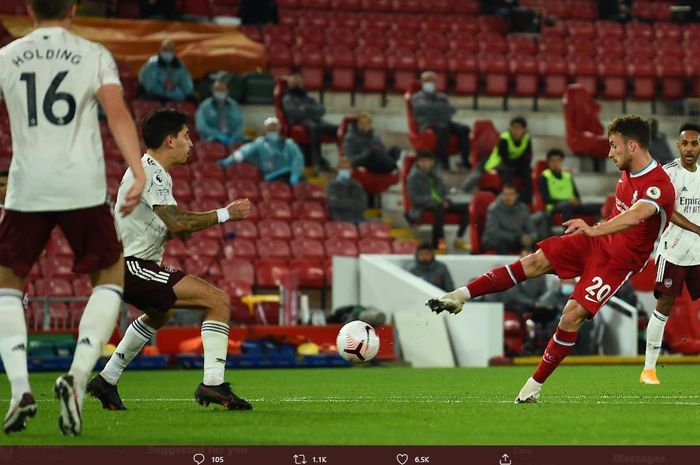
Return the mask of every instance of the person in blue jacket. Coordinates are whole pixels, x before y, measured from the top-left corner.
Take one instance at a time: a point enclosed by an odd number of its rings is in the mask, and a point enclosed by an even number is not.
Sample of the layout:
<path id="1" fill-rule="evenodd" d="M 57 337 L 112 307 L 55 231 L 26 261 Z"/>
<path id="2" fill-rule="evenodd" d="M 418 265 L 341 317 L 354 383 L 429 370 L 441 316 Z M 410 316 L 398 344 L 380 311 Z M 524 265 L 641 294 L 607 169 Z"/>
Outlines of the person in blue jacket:
<path id="1" fill-rule="evenodd" d="M 291 186 L 299 183 L 302 179 L 304 160 L 303 156 L 298 146 L 292 139 L 284 137 L 279 133 L 281 125 L 276 117 L 269 117 L 264 122 L 265 134 L 252 142 L 244 145 L 227 157 L 217 162 L 221 166 L 225 167 L 237 162 L 248 162 L 257 167 L 262 173 L 265 181 L 278 180 L 288 182 Z"/>
<path id="2" fill-rule="evenodd" d="M 228 146 L 233 143 L 249 141 L 242 133 L 244 127 L 240 107 L 234 98 L 229 97 L 228 88 L 224 80 L 216 80 L 212 85 L 212 96 L 204 100 L 199 106 L 195 115 L 196 128 L 202 140 L 209 142 L 216 141 Z"/>
<path id="3" fill-rule="evenodd" d="M 149 58 L 147 62 L 143 65 L 139 73 L 139 81 L 147 98 L 166 101 L 183 101 L 192 96 L 193 88 L 193 82 L 190 74 L 184 63 L 177 58 L 174 41 L 167 39 L 162 42 L 159 53 Z"/>

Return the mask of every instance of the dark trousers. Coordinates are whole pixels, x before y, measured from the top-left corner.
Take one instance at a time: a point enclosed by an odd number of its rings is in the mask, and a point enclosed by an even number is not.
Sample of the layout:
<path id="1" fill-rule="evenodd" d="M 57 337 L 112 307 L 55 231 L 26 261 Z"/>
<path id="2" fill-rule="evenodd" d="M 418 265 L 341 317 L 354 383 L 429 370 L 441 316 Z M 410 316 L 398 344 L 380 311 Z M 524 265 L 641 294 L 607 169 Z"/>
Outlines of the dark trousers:
<path id="1" fill-rule="evenodd" d="M 522 180 L 522 187 L 519 194 L 519 199 L 527 205 L 530 205 L 532 200 L 532 170 L 530 164 L 530 160 L 524 160 L 517 163 L 509 165 L 503 163 L 496 168 L 504 184 L 513 184 L 513 178 L 517 177 Z"/>
<path id="2" fill-rule="evenodd" d="M 430 126 L 436 133 L 436 151 L 435 155 L 443 169 L 447 169 L 449 165 L 448 162 L 448 149 L 451 133 L 457 136 L 462 163 L 466 168 L 470 167 L 470 130 L 469 126 L 451 121 L 447 123 L 434 124 Z"/>
<path id="3" fill-rule="evenodd" d="M 561 213 L 564 222 L 572 218 L 576 215 L 588 215 L 596 217 L 600 216 L 601 204 L 590 203 L 582 204 L 575 206 L 568 202 L 560 202 L 554 205 L 554 208 L 551 213 Z"/>
<path id="4" fill-rule="evenodd" d="M 424 210 L 431 211 L 434 217 L 434 222 L 432 228 L 432 246 L 437 249 L 439 241 L 445 237 L 444 231 L 445 215 L 447 213 L 455 213 L 460 215 L 460 221 L 457 233 L 457 237 L 460 238 L 464 235 L 469 221 L 469 203 L 457 203 L 449 202 L 449 205 L 446 209 L 441 203 L 427 208 Z"/>
<path id="5" fill-rule="evenodd" d="M 309 165 L 319 167 L 319 166 L 328 164 L 326 160 L 322 158 L 321 143 L 322 145 L 322 136 L 325 135 L 331 136 L 335 139 L 337 135 L 338 126 L 324 121 L 305 121 L 303 124 L 309 132 L 310 144 L 309 150 L 310 160 L 307 160 L 307 166 Z"/>
<path id="6" fill-rule="evenodd" d="M 369 172 L 384 174 L 394 172 L 397 168 L 397 163 L 401 153 L 401 149 L 397 147 L 392 147 L 385 151 L 374 151 L 367 157 L 359 161 L 356 166 L 365 167 Z"/>

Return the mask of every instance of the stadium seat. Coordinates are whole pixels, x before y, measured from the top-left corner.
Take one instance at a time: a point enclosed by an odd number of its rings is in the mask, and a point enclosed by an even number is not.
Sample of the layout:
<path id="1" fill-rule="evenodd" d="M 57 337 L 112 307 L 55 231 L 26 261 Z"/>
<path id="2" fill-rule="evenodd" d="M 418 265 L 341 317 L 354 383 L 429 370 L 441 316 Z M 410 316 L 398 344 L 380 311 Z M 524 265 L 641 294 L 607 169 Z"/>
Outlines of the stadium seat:
<path id="1" fill-rule="evenodd" d="M 194 199 L 193 193 L 191 189 L 189 184 L 184 182 L 173 182 L 173 196 L 178 202 L 182 201 L 184 202 L 188 202 Z"/>
<path id="2" fill-rule="evenodd" d="M 236 178 L 238 177 L 226 181 L 227 193 L 228 199 L 248 198 L 252 202 L 258 202 L 261 198 L 261 196 L 258 188 L 259 182 L 251 179 L 243 178 Z"/>
<path id="3" fill-rule="evenodd" d="M 626 39 L 631 39 L 642 40 L 646 41 L 651 40 L 654 36 L 654 31 L 652 27 L 649 23 L 641 22 L 629 22 L 624 25 Z"/>
<path id="4" fill-rule="evenodd" d="M 257 260 L 255 265 L 256 283 L 257 286 L 270 287 L 278 287 L 283 277 L 290 272 L 290 268 L 286 259 L 262 258 Z"/>
<path id="5" fill-rule="evenodd" d="M 188 256 L 189 253 L 184 243 L 180 240 L 171 240 L 167 242 L 165 250 L 165 255 L 179 258 L 183 259 Z"/>
<path id="6" fill-rule="evenodd" d="M 669 39 L 679 43 L 683 38 L 683 26 L 679 24 L 666 22 L 654 22 L 653 25 L 654 34 L 657 40 Z"/>
<path id="7" fill-rule="evenodd" d="M 366 239 L 359 242 L 358 244 L 359 254 L 391 254 L 392 252 L 390 242 L 385 240 L 377 239 Z"/>
<path id="8" fill-rule="evenodd" d="M 580 84 L 573 84 L 568 87 L 563 99 L 564 114 L 567 145 L 577 155 L 588 154 L 596 158 L 604 159 L 608 157 L 609 145 L 605 130 L 600 121 L 600 116 L 601 107 Z"/>
<path id="9" fill-rule="evenodd" d="M 162 106 L 162 105 L 159 101 L 145 100 L 135 100 L 131 102 L 131 107 L 134 115 L 134 119 L 139 122 L 142 121 L 145 116 L 153 110 Z"/>
<path id="10" fill-rule="evenodd" d="M 321 45 L 313 43 L 306 43 L 293 49 L 293 56 L 295 65 L 302 77 L 304 82 L 304 87 L 309 90 L 322 90 L 324 87 L 324 73 L 325 63 L 324 54 Z M 325 38 L 319 34 L 319 36 L 323 42 Z"/>
<path id="11" fill-rule="evenodd" d="M 404 92 L 416 78 L 418 69 L 418 65 L 416 57 L 413 51 L 409 49 L 400 48 L 388 51 L 388 68 L 392 70 L 393 84 L 392 90 L 399 92 Z"/>
<path id="12" fill-rule="evenodd" d="M 83 276 L 82 278 L 76 279 L 72 282 L 73 290 L 73 295 L 77 297 L 84 297 L 82 296 L 89 297 L 92 293 L 93 289 L 91 283 L 90 285 L 90 280 L 87 276 Z"/>
<path id="13" fill-rule="evenodd" d="M 549 36 L 544 36 L 540 38 L 538 44 L 539 50 L 541 54 L 551 55 L 558 56 L 565 56 L 567 53 L 567 47 L 566 42 L 559 37 Z"/>
<path id="14" fill-rule="evenodd" d="M 392 239 L 390 227 L 386 223 L 382 222 L 364 222 L 359 224 L 358 229 L 362 242 L 366 239 L 375 239 L 390 240 Z"/>
<path id="15" fill-rule="evenodd" d="M 310 239 L 292 239 L 290 244 L 292 255 L 297 258 L 317 259 L 320 260 L 325 257 L 325 252 L 323 244 L 320 240 Z"/>
<path id="16" fill-rule="evenodd" d="M 227 260 L 238 258 L 242 259 L 253 260 L 257 258 L 257 251 L 255 243 L 253 240 L 237 238 L 225 244 L 223 248 L 224 256 Z"/>
<path id="17" fill-rule="evenodd" d="M 196 16 L 211 17 L 212 13 L 211 5 L 209 0 L 183 0 L 182 3 L 181 10 L 184 15 L 192 16 Z"/>
<path id="18" fill-rule="evenodd" d="M 627 71 L 625 63 L 612 58 L 610 59 L 604 59 L 598 64 L 599 76 L 602 86 L 602 91 L 601 96 L 605 98 L 616 100 L 624 99 L 627 95 Z"/>
<path id="19" fill-rule="evenodd" d="M 306 146 L 310 141 L 307 129 L 301 125 L 290 125 L 287 120 L 283 110 L 282 101 L 284 94 L 287 89 L 287 82 L 286 78 L 276 79 L 276 83 L 273 92 L 273 96 L 275 108 L 275 113 L 280 122 L 281 128 L 281 134 L 292 139 L 298 144 Z M 335 142 L 335 138 L 330 136 L 324 135 L 322 137 L 322 141 L 328 143 Z"/>
<path id="20" fill-rule="evenodd" d="M 454 82 L 454 92 L 458 95 L 474 95 L 474 100 L 473 108 L 476 109 L 476 98 L 479 88 L 479 79 L 477 61 L 475 55 L 470 51 L 457 51 L 450 54 L 448 62 L 451 75 Z"/>
<path id="21" fill-rule="evenodd" d="M 73 253 L 71 248 L 67 240 L 64 235 L 56 230 L 54 230 L 48 243 L 46 247 L 46 252 L 50 255 L 72 257 Z"/>
<path id="22" fill-rule="evenodd" d="M 281 200 L 289 203 L 293 198 L 293 194 L 289 184 L 279 181 L 267 181 L 259 184 L 260 193 L 263 201 L 276 200 Z"/>
<path id="23" fill-rule="evenodd" d="M 293 187 L 294 195 L 295 200 L 311 200 L 318 201 L 325 204 L 326 198 L 326 194 L 324 186 L 317 184 L 313 184 L 306 182 L 302 182 L 297 184 Z"/>
<path id="24" fill-rule="evenodd" d="M 227 197 L 226 190 L 222 181 L 214 179 L 208 179 L 206 183 L 201 184 L 196 182 L 193 189 L 194 198 L 198 201 L 209 200 L 214 200 L 222 203 L 226 201 Z"/>
<path id="25" fill-rule="evenodd" d="M 39 260 L 39 264 L 42 276 L 46 278 L 58 278 L 71 280 L 75 278 L 75 274 L 72 272 L 73 258 L 66 256 L 57 256 L 51 255 L 42 258 Z"/>
<path id="26" fill-rule="evenodd" d="M 326 237 L 329 239 L 343 239 L 357 241 L 359 237 L 357 227 L 352 223 L 340 221 L 331 221 L 325 223 L 324 228 Z"/>
<path id="27" fill-rule="evenodd" d="M 542 95 L 548 97 L 561 97 L 564 93 L 566 89 L 568 81 L 568 68 L 566 59 L 562 56 L 550 55 L 539 55 L 537 58 L 539 68 L 538 69 L 543 86 Z"/>
<path id="28" fill-rule="evenodd" d="M 630 97 L 637 99 L 654 99 L 656 96 L 656 67 L 654 63 L 650 61 L 640 60 L 627 63 L 627 75 L 632 87 Z"/>
<path id="29" fill-rule="evenodd" d="M 354 52 L 350 47 L 342 45 L 327 46 L 324 51 L 326 68 L 330 71 L 330 85 L 333 90 L 342 91 L 351 91 L 355 89 L 356 83 L 356 61 Z M 353 37 L 351 33 L 350 35 L 344 37 Z"/>
<path id="30" fill-rule="evenodd" d="M 212 257 L 200 256 L 193 256 L 185 259 L 184 264 L 184 270 L 189 273 L 204 279 L 212 278 L 214 280 L 221 278 L 223 275 L 218 260 Z"/>
<path id="31" fill-rule="evenodd" d="M 539 90 L 538 73 L 538 65 L 535 57 L 528 55 L 514 55 L 509 59 L 510 72 L 513 77 L 513 95 L 518 96 L 536 96 Z"/>
<path id="32" fill-rule="evenodd" d="M 286 241 L 275 239 L 259 239 L 254 243 L 256 244 L 257 254 L 259 258 L 275 258 L 288 259 L 291 255 L 289 247 Z"/>
<path id="33" fill-rule="evenodd" d="M 325 281 L 326 283 L 324 268 L 321 260 L 317 260 L 305 258 L 294 258 L 289 261 L 290 270 L 297 273 L 300 286 L 307 287 L 320 288 L 325 287 Z"/>
<path id="34" fill-rule="evenodd" d="M 187 165 L 176 165 L 170 168 L 169 173 L 175 182 L 181 181 L 182 182 L 186 182 L 190 181 L 193 177 L 189 166 Z"/>
<path id="35" fill-rule="evenodd" d="M 418 244 L 418 242 L 414 240 L 395 240 L 392 244 L 392 252 L 395 254 L 407 254 L 414 255 Z"/>
<path id="36" fill-rule="evenodd" d="M 220 248 L 219 240 L 199 236 L 198 238 L 193 236 L 187 242 L 187 256 L 213 257 L 219 254 Z"/>
<path id="37" fill-rule="evenodd" d="M 36 295 L 41 296 L 64 297 L 73 297 L 73 289 L 68 280 L 59 278 L 44 278 L 35 280 L 34 284 L 36 293 Z"/>
<path id="38" fill-rule="evenodd" d="M 201 182 L 209 182 L 213 180 L 224 181 L 226 178 L 224 171 L 220 166 L 210 160 L 209 162 L 194 163 L 190 164 L 191 170 L 195 179 Z"/>
<path id="39" fill-rule="evenodd" d="M 323 224 L 319 222 L 310 220 L 297 220 L 292 223 L 291 226 L 293 236 L 297 239 L 308 239 L 323 240 L 326 236 Z"/>
<path id="40" fill-rule="evenodd" d="M 241 221 L 230 222 L 224 223 L 224 229 L 225 233 L 232 233 L 235 235 L 231 238 L 251 239 L 254 240 L 259 237 L 258 230 L 255 222 L 248 220 L 239 220 Z"/>
<path id="41" fill-rule="evenodd" d="M 197 154 L 198 160 L 203 161 L 214 162 L 224 158 L 229 154 L 225 146 L 218 142 L 211 142 L 199 141 L 194 144 L 194 149 Z"/>
<path id="42" fill-rule="evenodd" d="M 356 242 L 350 240 L 336 239 L 327 239 L 324 244 L 326 252 L 326 256 L 330 258 L 334 256 L 347 256 L 356 257 L 358 253 Z"/>
<path id="43" fill-rule="evenodd" d="M 471 146 L 471 160 L 472 166 L 478 166 L 481 161 L 486 157 L 488 157 L 500 139 L 500 134 L 495 127 L 491 120 L 476 120 L 473 126 L 471 135 L 472 139 Z M 502 181 L 500 175 L 494 170 L 484 173 L 479 182 L 477 189 L 482 190 L 488 190 L 494 192 L 500 192 L 502 185 Z M 459 223 L 459 216 L 452 214 L 454 219 Z"/>
<path id="44" fill-rule="evenodd" d="M 305 219 L 319 221 L 325 221 L 327 217 L 327 213 L 323 206 L 319 202 L 311 201 L 297 201 L 292 204 L 293 217 L 297 219 Z"/>
<path id="45" fill-rule="evenodd" d="M 266 49 L 268 64 L 268 70 L 274 79 L 282 79 L 293 71 L 294 63 L 294 58 L 291 50 L 285 43 L 276 43 L 268 44 Z"/>
<path id="46" fill-rule="evenodd" d="M 625 36 L 626 32 L 622 24 L 616 21 L 598 21 L 594 23 L 597 37 L 605 39 L 611 42 L 616 41 L 622 42 Z"/>
<path id="47" fill-rule="evenodd" d="M 378 48 L 370 48 L 359 47 L 355 51 L 356 64 L 361 76 L 361 90 L 364 92 L 384 92 L 387 87 L 387 61 L 382 50 Z"/>
<path id="48" fill-rule="evenodd" d="M 569 61 L 569 73 L 573 82 L 581 85 L 589 95 L 594 96 L 598 95 L 598 68 L 596 59 L 590 56 L 584 55 L 573 55 L 568 57 Z"/>
<path id="49" fill-rule="evenodd" d="M 537 54 L 538 48 L 537 44 L 531 37 L 523 35 L 508 35 L 507 40 L 508 52 L 511 56 L 516 55 L 533 55 Z"/>
<path id="50" fill-rule="evenodd" d="M 665 99 L 679 99 L 684 97 L 685 93 L 685 70 L 683 64 L 673 57 L 659 57 L 656 61 L 656 71 L 660 86 L 660 96 Z"/>
<path id="51" fill-rule="evenodd" d="M 430 70 L 434 72 L 436 76 L 435 87 L 437 92 L 447 92 L 448 86 L 449 63 L 448 58 L 444 55 L 431 49 L 423 49 L 417 52 L 418 59 L 417 62 L 418 70 Z"/>
<path id="52" fill-rule="evenodd" d="M 245 283 L 251 285 L 253 284 L 255 279 L 254 272 L 254 267 L 252 262 L 244 259 L 233 258 L 221 261 L 221 270 L 224 278 L 228 280 Z"/>
<path id="53" fill-rule="evenodd" d="M 292 211 L 288 203 L 278 200 L 273 200 L 266 202 L 262 202 L 257 206 L 259 215 L 261 219 L 274 219 L 286 221 L 290 221 L 292 218 Z M 298 217 L 295 213 L 295 218 L 299 218 Z"/>
<path id="54" fill-rule="evenodd" d="M 488 206 L 495 200 L 495 196 L 492 192 L 484 191 L 476 191 L 470 204 L 469 209 L 470 218 L 469 221 L 469 228 L 471 243 L 471 253 L 476 254 L 483 253 L 481 245 L 481 239 L 485 225 Z"/>
<path id="55" fill-rule="evenodd" d="M 280 220 L 269 219 L 267 220 L 263 220 L 257 223 L 257 225 L 260 239 L 270 239 L 291 240 L 292 236 L 292 233 L 288 223 Z"/>
<path id="56" fill-rule="evenodd" d="M 485 83 L 484 94 L 494 96 L 507 96 L 509 91 L 509 70 L 507 57 L 501 54 L 489 52 L 486 52 L 479 55 L 477 60 L 481 76 Z M 507 101 L 504 98 L 504 110 Z"/>

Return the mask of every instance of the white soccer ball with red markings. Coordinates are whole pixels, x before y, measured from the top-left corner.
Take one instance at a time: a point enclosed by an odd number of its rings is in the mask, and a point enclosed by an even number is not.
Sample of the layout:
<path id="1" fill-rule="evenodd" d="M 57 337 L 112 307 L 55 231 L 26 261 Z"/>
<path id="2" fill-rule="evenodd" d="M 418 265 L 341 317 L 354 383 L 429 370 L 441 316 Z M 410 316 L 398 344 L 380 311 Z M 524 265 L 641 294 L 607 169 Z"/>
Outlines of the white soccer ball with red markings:
<path id="1" fill-rule="evenodd" d="M 356 320 L 346 324 L 339 331 L 336 342 L 339 354 L 346 360 L 353 363 L 363 363 L 372 360 L 377 354 L 380 346 L 380 342 L 374 328 L 370 325 L 360 320 Z"/>

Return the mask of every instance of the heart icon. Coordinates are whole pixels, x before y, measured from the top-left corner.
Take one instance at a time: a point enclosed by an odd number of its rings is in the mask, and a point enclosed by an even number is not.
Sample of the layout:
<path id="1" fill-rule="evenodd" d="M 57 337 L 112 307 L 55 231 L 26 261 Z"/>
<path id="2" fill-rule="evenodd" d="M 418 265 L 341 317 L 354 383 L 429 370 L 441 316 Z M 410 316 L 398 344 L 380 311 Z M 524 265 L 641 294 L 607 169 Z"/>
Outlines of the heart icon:
<path id="1" fill-rule="evenodd" d="M 396 458 L 397 462 L 401 465 L 403 465 L 407 462 L 408 458 L 408 455 L 406 454 L 397 454 Z"/>

